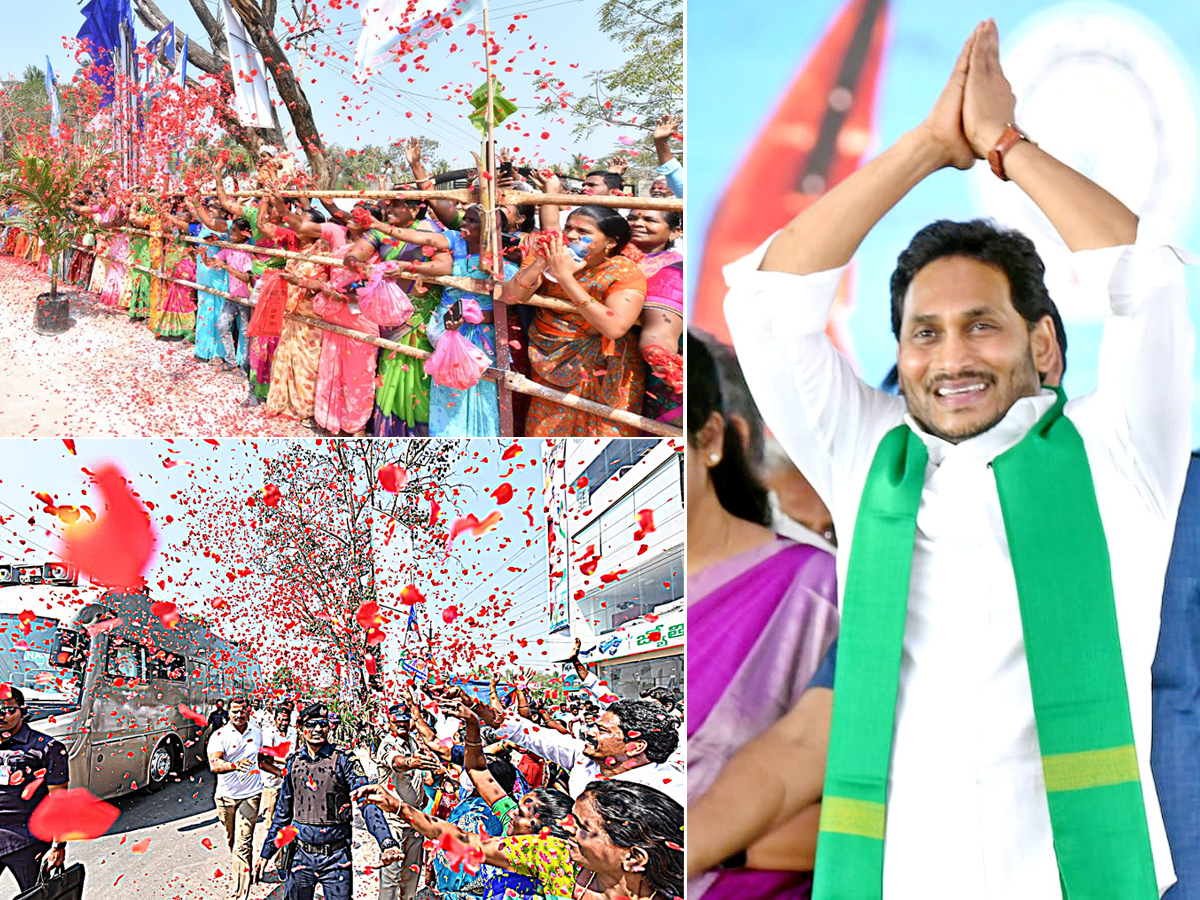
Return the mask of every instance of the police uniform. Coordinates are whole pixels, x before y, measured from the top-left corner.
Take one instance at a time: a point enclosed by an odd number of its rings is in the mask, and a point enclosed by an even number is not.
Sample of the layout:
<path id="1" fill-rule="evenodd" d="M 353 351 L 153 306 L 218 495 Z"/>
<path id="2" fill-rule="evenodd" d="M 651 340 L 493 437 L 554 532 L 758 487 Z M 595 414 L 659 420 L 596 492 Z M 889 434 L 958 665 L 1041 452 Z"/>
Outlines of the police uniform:
<path id="1" fill-rule="evenodd" d="M 298 831 L 294 839 L 295 855 L 285 877 L 285 900 L 312 900 L 316 885 L 321 883 L 325 900 L 350 900 L 353 893 L 353 870 L 351 850 L 352 820 L 351 791 L 369 783 L 360 761 L 350 752 L 335 747 L 327 741 L 313 754 L 304 740 L 292 754 L 261 854 L 263 859 L 271 859 L 277 851 L 273 840 L 284 826 L 293 825 Z M 365 805 L 362 810 L 367 829 L 379 844 L 381 852 L 397 846 L 381 810 L 375 805 Z M 315 721 L 328 720 L 328 710 L 324 704 L 316 703 L 303 708 L 299 717 L 300 729 Z"/>
<path id="2" fill-rule="evenodd" d="M 6 868 L 11 870 L 22 892 L 34 883 L 42 855 L 50 848 L 49 844 L 31 835 L 28 829 L 28 822 L 34 810 L 48 794 L 47 786 L 66 786 L 68 782 L 67 753 L 62 743 L 46 735 L 32 730 L 23 720 L 20 728 L 8 739 L 0 742 L 0 873 Z M 42 782 L 27 799 L 22 796 L 31 782 L 35 781 L 43 769 Z"/>

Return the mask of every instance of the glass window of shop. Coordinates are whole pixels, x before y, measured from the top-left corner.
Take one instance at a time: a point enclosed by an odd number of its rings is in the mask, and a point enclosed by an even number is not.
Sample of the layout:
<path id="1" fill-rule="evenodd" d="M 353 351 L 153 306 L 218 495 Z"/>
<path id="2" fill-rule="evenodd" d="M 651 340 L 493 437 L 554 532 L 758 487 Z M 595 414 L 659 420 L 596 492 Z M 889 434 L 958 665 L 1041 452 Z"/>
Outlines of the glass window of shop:
<path id="1" fill-rule="evenodd" d="M 650 612 L 657 607 L 682 597 L 684 593 L 683 546 L 670 549 L 622 576 L 618 581 L 588 593 L 580 602 L 581 613 L 598 633 L 609 631 Z"/>
<path id="2" fill-rule="evenodd" d="M 659 439 L 638 438 L 610 441 L 587 467 L 582 475 L 587 479 L 583 491 L 589 494 L 605 483 L 612 477 L 631 467 L 659 444 Z M 582 502 L 586 502 L 587 498 L 586 494 L 578 499 Z"/>
<path id="3" fill-rule="evenodd" d="M 641 692 L 652 687 L 666 687 L 681 695 L 684 681 L 684 655 L 680 654 L 645 660 L 634 659 L 600 664 L 598 673 L 601 680 L 607 681 L 610 691 L 622 699 L 637 699 Z"/>

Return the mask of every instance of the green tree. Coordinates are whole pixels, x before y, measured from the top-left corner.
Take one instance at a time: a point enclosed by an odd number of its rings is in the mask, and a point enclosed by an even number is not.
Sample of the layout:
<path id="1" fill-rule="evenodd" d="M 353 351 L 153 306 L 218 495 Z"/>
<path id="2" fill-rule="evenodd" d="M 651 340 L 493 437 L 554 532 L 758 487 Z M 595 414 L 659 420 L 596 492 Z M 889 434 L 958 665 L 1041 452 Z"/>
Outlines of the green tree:
<path id="1" fill-rule="evenodd" d="M 567 112 L 576 119 L 573 134 L 587 136 L 603 123 L 653 131 L 657 117 L 666 113 L 681 112 L 683 95 L 683 0 L 605 0 L 599 8 L 598 29 L 617 43 L 626 55 L 625 61 L 616 68 L 593 71 L 589 74 L 590 88 L 587 94 L 574 97 L 562 91 L 564 82 L 537 78 L 534 83 L 540 93 L 550 92 L 537 111 L 540 115 L 559 116 L 563 115 L 562 102 L 568 103 Z"/>

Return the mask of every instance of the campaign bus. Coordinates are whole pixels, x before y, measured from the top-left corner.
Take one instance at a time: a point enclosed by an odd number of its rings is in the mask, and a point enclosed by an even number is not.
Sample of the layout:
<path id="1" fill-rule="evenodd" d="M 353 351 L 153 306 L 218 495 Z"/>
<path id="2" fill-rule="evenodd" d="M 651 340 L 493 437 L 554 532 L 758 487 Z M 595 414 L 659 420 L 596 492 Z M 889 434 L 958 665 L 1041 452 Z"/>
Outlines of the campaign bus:
<path id="1" fill-rule="evenodd" d="M 261 668 L 244 646 L 218 637 L 203 623 L 182 617 L 167 624 L 150 608 L 155 599 L 149 592 L 117 592 L 76 585 L 69 571 L 58 564 L 0 564 L 0 681 L 22 689 L 31 727 L 58 739 L 68 749 L 70 787 L 85 787 L 98 797 L 110 798 L 141 789 L 155 791 L 203 760 L 211 726 L 204 724 L 218 699 L 254 695 L 261 683 Z"/>

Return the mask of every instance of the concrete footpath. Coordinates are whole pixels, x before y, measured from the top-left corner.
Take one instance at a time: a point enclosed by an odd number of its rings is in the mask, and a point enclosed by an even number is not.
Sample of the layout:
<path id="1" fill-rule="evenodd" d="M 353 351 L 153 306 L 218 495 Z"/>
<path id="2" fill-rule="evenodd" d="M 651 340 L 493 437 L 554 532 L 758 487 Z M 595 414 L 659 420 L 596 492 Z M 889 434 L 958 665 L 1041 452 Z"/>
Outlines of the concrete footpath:
<path id="1" fill-rule="evenodd" d="M 69 285 L 59 285 L 71 298 L 72 328 L 58 336 L 43 336 L 33 330 L 35 296 L 49 290 L 48 278 L 30 263 L 10 256 L 0 256 L 0 407 L 0 436 L 65 437 L 104 436 L 229 437 L 308 436 L 314 433 L 295 420 L 268 416 L 262 407 L 243 408 L 240 404 L 248 396 L 248 382 L 195 359 L 189 342 L 156 339 L 143 322 L 135 323 L 123 312 L 100 305 L 93 296 Z"/>

